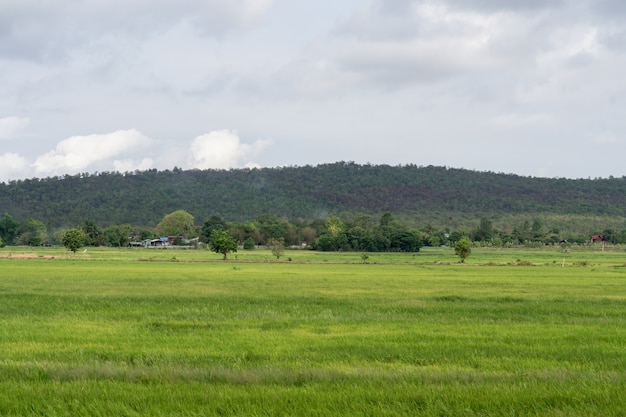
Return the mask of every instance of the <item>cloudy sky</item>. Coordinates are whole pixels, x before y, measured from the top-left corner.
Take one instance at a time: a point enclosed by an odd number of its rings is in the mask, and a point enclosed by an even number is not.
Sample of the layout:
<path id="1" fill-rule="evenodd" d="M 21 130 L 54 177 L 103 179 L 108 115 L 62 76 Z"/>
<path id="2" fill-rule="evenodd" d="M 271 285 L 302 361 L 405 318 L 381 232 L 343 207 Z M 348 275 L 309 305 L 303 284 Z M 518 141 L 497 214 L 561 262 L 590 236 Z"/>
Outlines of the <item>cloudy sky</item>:
<path id="1" fill-rule="evenodd" d="M 0 181 L 90 172 L 185 168 L 226 168 L 317 164 L 345 160 L 359 163 L 435 165 L 545 177 L 589 178 L 626 175 L 626 2 L 620 0 L 42 0 L 0 0 Z"/>

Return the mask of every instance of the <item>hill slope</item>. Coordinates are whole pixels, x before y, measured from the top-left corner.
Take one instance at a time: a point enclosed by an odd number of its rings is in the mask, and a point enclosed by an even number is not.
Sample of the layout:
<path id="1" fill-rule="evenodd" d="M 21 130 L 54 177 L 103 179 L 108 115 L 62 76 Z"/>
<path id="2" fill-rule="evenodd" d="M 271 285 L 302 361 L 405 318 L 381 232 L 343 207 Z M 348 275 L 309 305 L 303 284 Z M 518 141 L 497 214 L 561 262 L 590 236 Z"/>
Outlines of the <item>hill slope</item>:
<path id="1" fill-rule="evenodd" d="M 550 179 L 437 167 L 361 165 L 341 162 L 317 166 L 254 169 L 187 171 L 177 169 L 159 172 L 154 170 L 129 174 L 107 173 L 14 181 L 0 185 L 0 213 L 6 212 L 19 219 L 36 218 L 51 226 L 75 225 L 89 219 L 103 225 L 130 223 L 139 226 L 154 226 L 167 214 L 178 209 L 188 210 L 199 222 L 216 213 L 228 221 L 246 221 L 267 213 L 281 217 L 310 219 L 322 218 L 332 214 L 349 217 L 361 214 L 377 215 L 387 212 L 416 223 L 459 223 L 459 219 L 468 218 L 537 215 L 609 216 L 618 219 L 626 218 L 626 178 L 596 179 Z"/>

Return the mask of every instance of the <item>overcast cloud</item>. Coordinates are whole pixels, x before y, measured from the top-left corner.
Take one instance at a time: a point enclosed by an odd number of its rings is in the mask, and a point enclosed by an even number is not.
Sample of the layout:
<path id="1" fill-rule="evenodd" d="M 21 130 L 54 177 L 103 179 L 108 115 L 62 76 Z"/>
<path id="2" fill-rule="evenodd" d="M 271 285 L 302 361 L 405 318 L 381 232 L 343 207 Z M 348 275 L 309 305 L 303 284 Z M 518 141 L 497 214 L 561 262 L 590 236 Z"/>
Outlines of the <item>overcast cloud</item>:
<path id="1" fill-rule="evenodd" d="M 184 168 L 195 169 L 318 164 L 342 160 L 362 163 L 436 165 L 536 176 L 582 178 L 626 175 L 623 160 L 626 153 L 626 78 L 622 74 L 626 61 L 626 2 L 619 0 L 360 0 L 329 1 L 243 0 L 4 0 L 0 1 L 0 155 L 0 181 L 89 172 Z"/>

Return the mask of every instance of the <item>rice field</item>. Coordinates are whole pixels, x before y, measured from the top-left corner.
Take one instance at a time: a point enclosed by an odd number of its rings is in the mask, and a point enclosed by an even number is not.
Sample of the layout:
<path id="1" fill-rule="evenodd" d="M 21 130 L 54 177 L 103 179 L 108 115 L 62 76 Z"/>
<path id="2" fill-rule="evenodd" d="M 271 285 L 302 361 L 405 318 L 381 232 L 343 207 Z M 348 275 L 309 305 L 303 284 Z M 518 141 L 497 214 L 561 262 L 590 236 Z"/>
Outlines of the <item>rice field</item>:
<path id="1" fill-rule="evenodd" d="M 428 248 L 417 254 L 369 254 L 365 262 L 359 253 L 323 253 L 289 250 L 278 262 L 266 251 L 238 252 L 227 263 L 208 251 L 89 249 L 74 256 L 60 249 L 3 248 L 0 254 L 0 416 L 326 416 L 330 415 L 371 416 L 626 416 L 626 253 L 619 248 L 602 252 L 597 249 L 476 249 L 462 266 L 449 248 Z"/>

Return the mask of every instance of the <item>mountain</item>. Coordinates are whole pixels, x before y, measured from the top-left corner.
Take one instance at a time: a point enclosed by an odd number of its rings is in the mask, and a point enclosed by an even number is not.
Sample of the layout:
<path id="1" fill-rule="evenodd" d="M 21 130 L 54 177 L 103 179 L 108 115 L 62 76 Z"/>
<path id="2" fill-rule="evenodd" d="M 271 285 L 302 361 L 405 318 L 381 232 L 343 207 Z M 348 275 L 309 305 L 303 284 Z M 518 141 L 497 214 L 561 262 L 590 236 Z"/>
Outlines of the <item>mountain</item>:
<path id="1" fill-rule="evenodd" d="M 199 224 L 212 215 L 218 215 L 228 221 L 247 221 L 263 214 L 271 214 L 282 218 L 311 220 L 335 214 L 347 218 L 363 215 L 378 216 L 388 211 L 398 218 L 417 225 L 456 226 L 473 222 L 481 218 L 507 219 L 533 216 L 571 218 L 605 218 L 622 225 L 626 217 L 626 178 L 592 179 L 548 179 L 443 167 L 407 165 L 399 166 L 375 165 L 359 165 L 349 161 L 315 166 L 220 170 L 152 170 L 130 173 L 104 173 L 21 180 L 0 184 L 0 214 L 9 213 L 17 219 L 36 218 L 51 227 L 76 225 L 90 219 L 103 226 L 128 223 L 137 226 L 155 226 L 166 214 L 179 209 L 188 210 Z"/>

